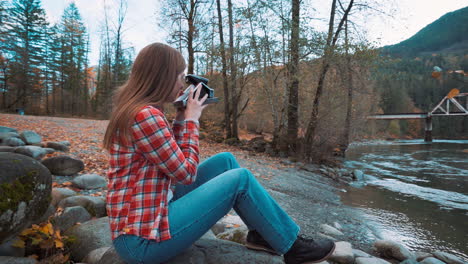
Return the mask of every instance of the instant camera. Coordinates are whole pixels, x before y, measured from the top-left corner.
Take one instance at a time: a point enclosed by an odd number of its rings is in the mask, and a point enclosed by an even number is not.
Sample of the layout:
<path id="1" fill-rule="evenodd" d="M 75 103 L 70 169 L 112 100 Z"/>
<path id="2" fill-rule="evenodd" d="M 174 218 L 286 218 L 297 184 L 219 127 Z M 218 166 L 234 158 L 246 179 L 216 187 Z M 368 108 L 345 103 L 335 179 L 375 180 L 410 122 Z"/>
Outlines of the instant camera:
<path id="1" fill-rule="evenodd" d="M 190 74 L 185 77 L 185 81 L 189 84 L 191 84 L 183 93 L 183 94 L 176 99 L 173 104 L 176 108 L 185 108 L 187 103 L 188 97 L 190 92 L 190 88 L 192 85 L 196 87 L 200 82 L 201 84 L 200 98 L 201 98 L 208 94 L 208 97 L 204 103 L 204 105 L 207 104 L 215 103 L 219 102 L 219 98 L 215 97 L 214 96 L 214 90 L 207 85 L 209 80 L 206 78 L 191 74 Z M 195 87 L 194 92 L 194 97 L 197 90 Z"/>

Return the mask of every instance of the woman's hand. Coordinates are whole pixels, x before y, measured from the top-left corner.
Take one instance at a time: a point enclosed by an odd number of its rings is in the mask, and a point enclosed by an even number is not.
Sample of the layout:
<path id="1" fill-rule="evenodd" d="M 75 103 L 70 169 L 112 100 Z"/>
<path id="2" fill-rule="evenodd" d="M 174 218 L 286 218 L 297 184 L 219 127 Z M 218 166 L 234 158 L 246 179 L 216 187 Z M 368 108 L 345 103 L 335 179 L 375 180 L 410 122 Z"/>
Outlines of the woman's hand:
<path id="1" fill-rule="evenodd" d="M 208 96 L 208 94 L 206 94 L 203 98 L 199 98 L 200 94 L 202 88 L 201 83 L 197 85 L 197 89 L 194 97 L 194 90 L 193 86 L 190 90 L 184 114 L 185 114 L 185 119 L 194 120 L 198 121 L 202 113 L 202 112 L 207 105 L 203 105 L 203 104 L 206 100 Z"/>

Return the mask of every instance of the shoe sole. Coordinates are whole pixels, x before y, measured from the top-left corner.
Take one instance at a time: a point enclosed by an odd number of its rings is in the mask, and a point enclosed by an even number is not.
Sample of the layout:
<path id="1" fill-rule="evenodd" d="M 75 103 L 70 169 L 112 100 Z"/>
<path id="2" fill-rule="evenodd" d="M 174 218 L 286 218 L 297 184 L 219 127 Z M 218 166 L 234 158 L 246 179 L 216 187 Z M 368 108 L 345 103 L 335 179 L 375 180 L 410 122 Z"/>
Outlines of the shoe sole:
<path id="1" fill-rule="evenodd" d="M 254 244 L 252 244 L 248 242 L 244 245 L 248 248 L 254 250 L 260 251 L 264 251 L 275 255 L 280 255 L 277 252 L 271 249 L 264 247 L 260 245 Z"/>
<path id="2" fill-rule="evenodd" d="M 336 246 L 335 242 L 333 246 L 333 247 L 327 255 L 321 259 L 317 260 L 311 261 L 302 262 L 301 264 L 312 264 L 321 262 L 326 260 L 332 255 L 335 250 Z"/>

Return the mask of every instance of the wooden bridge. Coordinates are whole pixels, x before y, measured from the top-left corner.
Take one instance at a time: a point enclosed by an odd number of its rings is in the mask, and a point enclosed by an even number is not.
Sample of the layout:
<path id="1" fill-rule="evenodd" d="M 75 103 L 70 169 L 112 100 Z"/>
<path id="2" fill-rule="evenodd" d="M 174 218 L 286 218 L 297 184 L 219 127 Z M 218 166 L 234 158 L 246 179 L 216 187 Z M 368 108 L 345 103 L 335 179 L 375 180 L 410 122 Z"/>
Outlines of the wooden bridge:
<path id="1" fill-rule="evenodd" d="M 425 136 L 424 140 L 427 142 L 432 142 L 432 116 L 468 116 L 468 93 L 459 93 L 458 89 L 453 89 L 448 95 L 444 97 L 436 107 L 431 111 L 427 113 L 418 113 L 396 114 L 390 114 L 374 115 L 366 117 L 369 119 L 379 120 L 400 119 L 425 119 Z"/>

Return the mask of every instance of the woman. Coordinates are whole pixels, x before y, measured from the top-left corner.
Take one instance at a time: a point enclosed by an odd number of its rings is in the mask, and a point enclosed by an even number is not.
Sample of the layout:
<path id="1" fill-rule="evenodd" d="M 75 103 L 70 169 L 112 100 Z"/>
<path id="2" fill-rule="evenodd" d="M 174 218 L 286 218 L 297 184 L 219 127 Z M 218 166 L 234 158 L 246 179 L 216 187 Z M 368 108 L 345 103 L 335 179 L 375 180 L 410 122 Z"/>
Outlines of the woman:
<path id="1" fill-rule="evenodd" d="M 128 81 L 117 92 L 114 98 L 114 108 L 104 139 L 104 146 L 110 153 L 110 160 L 107 207 L 114 246 L 119 255 L 129 263 L 156 263 L 165 262 L 183 251 L 210 229 L 213 225 L 233 208 L 250 229 L 247 238 L 247 247 L 284 255 L 286 263 L 311 263 L 323 261 L 332 253 L 335 246 L 331 240 L 314 240 L 298 237 L 299 228 L 269 195 L 248 170 L 241 168 L 231 153 L 220 153 L 199 164 L 198 120 L 203 112 L 206 96 L 199 99 L 200 89 L 192 89 L 185 109 L 178 109 L 171 129 L 164 115 L 164 104 L 173 102 L 184 88 L 184 72 L 186 65 L 182 55 L 176 50 L 164 44 L 154 43 L 141 50 L 135 61 Z"/>

